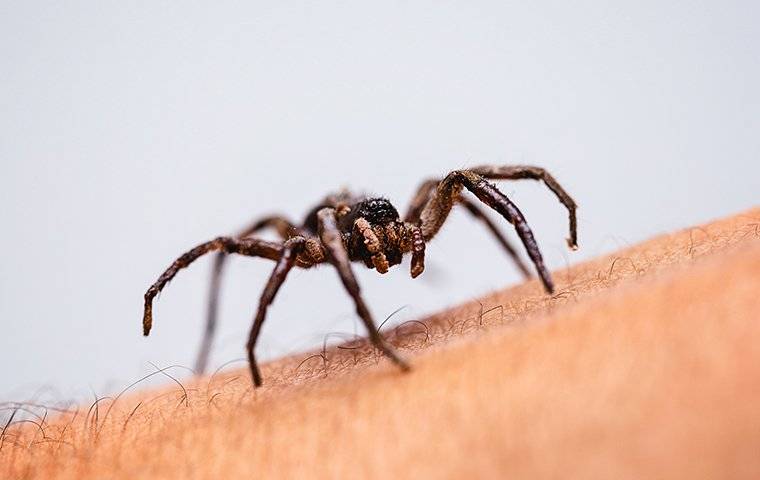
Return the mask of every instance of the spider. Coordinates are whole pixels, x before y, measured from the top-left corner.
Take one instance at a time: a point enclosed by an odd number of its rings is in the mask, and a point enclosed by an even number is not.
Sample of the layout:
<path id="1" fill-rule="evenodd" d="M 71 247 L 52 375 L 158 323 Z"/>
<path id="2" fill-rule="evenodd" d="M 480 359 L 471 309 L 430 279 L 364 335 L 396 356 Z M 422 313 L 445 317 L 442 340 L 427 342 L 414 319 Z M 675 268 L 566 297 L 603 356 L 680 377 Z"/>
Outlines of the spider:
<path id="1" fill-rule="evenodd" d="M 307 214 L 302 224 L 298 225 L 279 215 L 261 218 L 235 236 L 222 236 L 192 248 L 173 262 L 144 295 L 143 335 L 147 336 L 152 328 L 152 300 L 178 272 L 206 253 L 214 251 L 218 252 L 213 266 L 206 326 L 196 365 L 197 372 L 204 372 L 216 324 L 218 296 L 222 271 L 227 254 L 233 254 L 271 259 L 276 263 L 262 294 L 246 347 L 252 380 L 256 388 L 262 384 L 261 374 L 255 358 L 254 349 L 269 307 L 293 266 L 308 268 L 327 262 L 334 266 L 345 288 L 355 304 L 356 312 L 365 325 L 372 344 L 405 372 L 410 366 L 382 337 L 362 296 L 350 262 L 360 262 L 382 274 L 401 262 L 404 255 L 411 252 L 411 277 L 417 278 L 424 270 L 425 246 L 438 232 L 456 203 L 460 203 L 493 234 L 526 279 L 530 275 L 529 270 L 497 227 L 473 200 L 464 195 L 464 188 L 513 225 L 535 268 L 546 292 L 553 293 L 554 286 L 532 232 L 518 207 L 489 180 L 535 179 L 543 181 L 569 212 L 569 230 L 568 247 L 577 249 L 576 203 L 544 168 L 532 166 L 480 166 L 472 168 L 452 171 L 442 179 L 433 179 L 423 182 L 414 196 L 403 220 L 388 199 L 357 195 L 344 191 L 327 196 Z M 266 228 L 274 229 L 283 240 L 276 242 L 256 238 L 254 234 Z"/>

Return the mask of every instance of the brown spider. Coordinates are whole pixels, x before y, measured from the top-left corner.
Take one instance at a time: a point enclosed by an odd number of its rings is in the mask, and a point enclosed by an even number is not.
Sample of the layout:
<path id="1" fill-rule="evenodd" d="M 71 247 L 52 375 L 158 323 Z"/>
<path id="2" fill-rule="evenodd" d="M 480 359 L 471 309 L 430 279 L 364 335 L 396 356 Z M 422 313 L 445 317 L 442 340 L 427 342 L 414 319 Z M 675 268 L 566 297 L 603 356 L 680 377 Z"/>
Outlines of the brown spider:
<path id="1" fill-rule="evenodd" d="M 394 206 L 386 199 L 357 196 L 345 191 L 327 197 L 309 212 L 302 225 L 298 226 L 281 216 L 264 217 L 234 237 L 220 237 L 197 246 L 179 257 L 145 293 L 143 333 L 148 336 L 152 325 L 152 301 L 177 272 L 208 252 L 217 251 L 212 277 L 206 327 L 196 366 L 201 373 L 205 368 L 216 323 L 218 295 L 222 270 L 226 255 L 232 253 L 265 258 L 275 261 L 275 267 L 263 291 L 247 344 L 248 359 L 254 385 L 261 386 L 261 376 L 254 354 L 254 348 L 269 306 L 292 267 L 308 268 L 327 261 L 336 268 L 344 286 L 355 303 L 357 313 L 364 323 L 373 344 L 404 371 L 410 367 L 384 340 L 360 294 L 360 289 L 350 266 L 350 261 L 360 261 L 382 273 L 401 262 L 403 255 L 411 252 L 411 275 L 414 279 L 424 271 L 425 243 L 433 238 L 442 226 L 455 203 L 460 202 L 493 233 L 526 278 L 530 273 L 512 247 L 482 210 L 461 192 L 465 188 L 512 224 L 529 255 L 547 292 L 553 293 L 553 283 L 531 231 L 519 208 L 486 179 L 541 179 L 569 211 L 569 247 L 577 249 L 576 218 L 576 204 L 553 177 L 542 168 L 530 166 L 481 166 L 452 172 L 442 179 L 424 181 L 413 198 L 403 222 Z M 264 241 L 251 235 L 265 228 L 272 228 L 283 238 L 281 242 Z"/>

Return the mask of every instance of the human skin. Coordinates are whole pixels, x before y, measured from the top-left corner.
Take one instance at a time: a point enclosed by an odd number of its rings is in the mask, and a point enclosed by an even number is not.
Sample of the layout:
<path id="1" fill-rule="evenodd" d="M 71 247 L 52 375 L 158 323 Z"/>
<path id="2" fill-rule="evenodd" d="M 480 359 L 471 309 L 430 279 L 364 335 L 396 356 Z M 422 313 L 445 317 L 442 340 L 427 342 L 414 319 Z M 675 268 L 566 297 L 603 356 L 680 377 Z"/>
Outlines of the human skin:
<path id="1" fill-rule="evenodd" d="M 124 394 L 114 403 L 109 400 L 36 423 L 10 424 L 0 440 L 0 478 L 557 478 L 760 478 L 760 207 L 737 216 L 650 240 L 635 247 L 554 273 L 557 284 L 555 296 L 547 297 L 536 280 L 386 331 L 387 338 L 411 361 L 413 371 L 403 374 L 363 341 L 277 360 L 263 365 L 264 388 L 253 390 L 244 368 L 201 378 L 181 379 L 184 391 L 176 386 Z"/>

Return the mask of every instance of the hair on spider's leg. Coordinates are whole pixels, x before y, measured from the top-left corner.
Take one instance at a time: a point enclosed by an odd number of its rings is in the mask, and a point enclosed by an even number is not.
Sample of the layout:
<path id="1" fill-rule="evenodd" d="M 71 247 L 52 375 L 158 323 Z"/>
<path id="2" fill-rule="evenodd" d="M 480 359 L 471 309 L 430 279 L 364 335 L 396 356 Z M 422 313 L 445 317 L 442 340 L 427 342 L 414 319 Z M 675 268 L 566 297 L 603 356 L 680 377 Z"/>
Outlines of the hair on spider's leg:
<path id="1" fill-rule="evenodd" d="M 282 243 L 277 243 L 254 239 L 237 239 L 229 237 L 219 237 L 213 240 L 199 245 L 185 253 L 176 260 L 172 264 L 145 293 L 144 297 L 143 334 L 147 337 L 152 327 L 152 303 L 154 298 L 177 273 L 203 255 L 212 251 L 222 251 L 228 253 L 235 253 L 247 256 L 253 256 L 276 260 L 280 258 L 283 247 Z"/>
<path id="2" fill-rule="evenodd" d="M 577 223 L 576 214 L 577 206 L 575 202 L 572 198 L 552 175 L 543 168 L 534 166 L 519 165 L 513 166 L 500 166 L 485 165 L 467 169 L 470 171 L 489 179 L 509 180 L 526 179 L 541 180 L 555 195 L 568 211 L 569 219 L 569 237 L 567 240 L 569 247 L 574 250 L 578 248 L 577 235 Z"/>
<path id="3" fill-rule="evenodd" d="M 319 236 L 328 254 L 328 259 L 338 272 L 344 286 L 354 301 L 357 313 L 364 323 L 371 341 L 380 351 L 404 371 L 408 371 L 410 368 L 407 362 L 394 351 L 385 341 L 378 331 L 375 323 L 360 293 L 360 289 L 350 265 L 348 254 L 343 244 L 340 231 L 338 228 L 334 208 L 322 208 L 317 215 Z"/>
<path id="4" fill-rule="evenodd" d="M 261 296 L 257 313 L 252 326 L 246 348 L 251 373 L 253 382 L 256 387 L 261 386 L 262 382 L 261 374 L 256 361 L 254 352 L 255 346 L 269 306 L 273 301 L 280 287 L 295 263 L 298 254 L 304 247 L 306 240 L 302 237 L 293 237 L 285 242 L 283 246 L 282 253 L 273 270 Z"/>
<path id="5" fill-rule="evenodd" d="M 474 217 L 484 223 L 486 227 L 493 235 L 504 249 L 520 271 L 524 278 L 530 278 L 530 271 L 517 253 L 515 249 L 489 217 L 476 205 L 469 199 L 461 197 L 460 202 L 468 211 Z"/>

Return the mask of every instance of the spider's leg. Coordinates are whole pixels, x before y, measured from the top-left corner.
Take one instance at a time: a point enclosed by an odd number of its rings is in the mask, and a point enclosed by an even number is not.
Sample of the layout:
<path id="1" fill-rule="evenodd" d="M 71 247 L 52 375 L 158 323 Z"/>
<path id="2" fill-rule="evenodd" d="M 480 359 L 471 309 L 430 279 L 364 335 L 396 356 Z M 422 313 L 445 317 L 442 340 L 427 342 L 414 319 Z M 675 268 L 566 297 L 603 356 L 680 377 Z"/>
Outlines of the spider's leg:
<path id="1" fill-rule="evenodd" d="M 221 279 L 227 255 L 224 253 L 217 253 L 214 257 L 209 290 L 206 317 L 206 322 L 195 364 L 195 369 L 196 373 L 201 374 L 205 372 L 217 324 L 218 306 L 219 296 L 221 285 Z"/>
<path id="2" fill-rule="evenodd" d="M 571 249 L 577 249 L 577 227 L 576 212 L 577 208 L 576 204 L 572 198 L 556 180 L 544 168 L 533 166 L 496 166 L 486 165 L 468 169 L 471 171 L 486 178 L 491 179 L 509 180 L 516 179 L 530 179 L 543 181 L 548 188 L 553 192 L 560 202 L 567 208 L 569 217 L 569 233 L 568 244 Z"/>
<path id="3" fill-rule="evenodd" d="M 295 262 L 298 254 L 303 248 L 306 240 L 301 236 L 291 238 L 284 243 L 282 254 L 275 266 L 261 296 L 257 313 L 251 329 L 246 348 L 251 372 L 254 385 L 258 387 L 262 384 L 261 375 L 255 358 L 254 351 L 256 343 L 266 316 L 267 310 Z"/>
<path id="4" fill-rule="evenodd" d="M 284 240 L 297 235 L 301 235 L 300 229 L 295 224 L 285 217 L 281 215 L 270 215 L 262 218 L 252 223 L 236 235 L 239 238 L 245 238 L 251 235 L 267 228 L 271 228 Z"/>
<path id="5" fill-rule="evenodd" d="M 195 365 L 195 371 L 200 374 L 205 371 L 217 324 L 218 310 L 218 302 L 221 286 L 221 279 L 227 255 L 223 252 L 218 252 L 215 257 L 211 275 L 206 317 L 206 323 Z M 260 219 L 252 223 L 237 234 L 235 238 L 246 238 L 261 230 L 268 228 L 273 228 L 283 241 L 299 232 L 297 227 L 285 217 L 277 215 L 272 215 Z"/>
<path id="6" fill-rule="evenodd" d="M 409 370 L 409 365 L 388 345 L 380 334 L 374 321 L 360 293 L 360 289 L 350 265 L 349 257 L 342 240 L 341 232 L 338 228 L 334 208 L 324 208 L 317 213 L 319 236 L 327 252 L 328 259 L 337 270 L 344 286 L 354 301 L 357 313 L 364 323 L 368 331 L 369 337 L 373 344 L 391 360 L 404 371 Z"/>
<path id="7" fill-rule="evenodd" d="M 530 277 L 530 272 L 511 244 L 494 223 L 477 205 L 467 198 L 461 196 L 460 202 L 468 211 L 474 217 L 482 221 L 498 242 L 504 249 L 526 279 Z"/>
<path id="8" fill-rule="evenodd" d="M 498 242 L 505 250 L 525 278 L 530 278 L 530 273 L 526 266 L 510 243 L 492 221 L 471 201 L 463 196 L 458 199 L 473 217 L 483 222 L 488 230 L 495 236 Z M 440 180 L 436 179 L 423 181 L 411 202 L 405 217 L 405 221 L 414 224 L 419 223 L 422 212 L 427 203 L 435 193 Z"/>
<path id="9" fill-rule="evenodd" d="M 255 239 L 238 239 L 230 237 L 219 237 L 211 241 L 199 245 L 185 253 L 176 260 L 172 264 L 145 293 L 144 298 L 143 334 L 147 336 L 152 328 L 152 303 L 154 298 L 178 272 L 203 255 L 212 251 L 222 251 L 228 253 L 235 253 L 247 256 L 253 256 L 276 260 L 280 258 L 283 248 L 283 244 Z"/>
<path id="10" fill-rule="evenodd" d="M 435 191 L 441 179 L 427 179 L 418 188 L 408 207 L 407 212 L 403 221 L 415 224 L 419 221 L 421 213 Z"/>
<path id="11" fill-rule="evenodd" d="M 553 293 L 553 283 L 550 275 L 544 264 L 542 256 L 531 230 L 517 206 L 508 199 L 505 195 L 479 175 L 467 170 L 451 172 L 440 182 L 435 195 L 431 197 L 420 215 L 420 227 L 426 241 L 430 239 L 438 232 L 448 216 L 454 203 L 458 198 L 463 187 L 475 194 L 479 199 L 495 210 L 514 226 L 531 259 L 535 266 L 545 288 L 549 293 Z"/>

